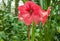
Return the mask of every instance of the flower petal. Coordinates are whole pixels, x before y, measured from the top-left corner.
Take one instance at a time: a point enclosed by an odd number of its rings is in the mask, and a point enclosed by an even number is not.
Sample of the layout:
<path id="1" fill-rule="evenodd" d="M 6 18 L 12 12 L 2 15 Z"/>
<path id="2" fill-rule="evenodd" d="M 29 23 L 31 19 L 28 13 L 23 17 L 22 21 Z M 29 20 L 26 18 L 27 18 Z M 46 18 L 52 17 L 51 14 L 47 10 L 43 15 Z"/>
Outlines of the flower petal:
<path id="1" fill-rule="evenodd" d="M 39 15 L 36 15 L 32 14 L 33 20 L 36 26 L 40 21 L 40 19 Z"/>
<path id="2" fill-rule="evenodd" d="M 26 25 L 30 25 L 32 22 L 32 17 L 27 17 L 23 19 L 25 20 L 24 21 Z"/>
<path id="3" fill-rule="evenodd" d="M 41 18 L 40 19 L 42 23 L 42 25 L 44 25 L 50 13 L 51 9 L 51 6 L 50 8 L 49 6 L 47 11 L 43 10 L 39 11 L 41 12 Z"/>

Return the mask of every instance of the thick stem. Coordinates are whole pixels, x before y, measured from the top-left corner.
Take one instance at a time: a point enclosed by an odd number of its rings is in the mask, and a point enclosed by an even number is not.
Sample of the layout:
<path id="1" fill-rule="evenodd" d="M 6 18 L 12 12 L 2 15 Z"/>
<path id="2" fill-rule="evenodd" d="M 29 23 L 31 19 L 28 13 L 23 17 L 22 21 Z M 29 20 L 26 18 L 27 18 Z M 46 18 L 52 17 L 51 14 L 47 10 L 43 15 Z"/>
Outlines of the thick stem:
<path id="1" fill-rule="evenodd" d="M 34 22 L 32 22 L 32 41 L 34 41 L 35 32 L 34 31 Z"/>
<path id="2" fill-rule="evenodd" d="M 28 27 L 28 41 L 30 41 L 30 31 L 31 27 L 29 25 Z"/>
<path id="3" fill-rule="evenodd" d="M 18 13 L 18 4 L 19 0 L 15 0 L 15 15 L 19 14 Z"/>

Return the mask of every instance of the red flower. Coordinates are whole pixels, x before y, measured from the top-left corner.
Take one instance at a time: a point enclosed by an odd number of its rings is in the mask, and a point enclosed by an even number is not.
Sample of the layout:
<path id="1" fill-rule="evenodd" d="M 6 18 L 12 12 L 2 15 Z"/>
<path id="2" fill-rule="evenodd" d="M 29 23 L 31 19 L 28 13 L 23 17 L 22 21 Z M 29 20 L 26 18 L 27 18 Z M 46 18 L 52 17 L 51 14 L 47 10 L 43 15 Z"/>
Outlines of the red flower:
<path id="1" fill-rule="evenodd" d="M 42 27 L 44 25 L 50 13 L 51 9 L 51 6 L 50 8 L 49 6 L 47 11 L 41 9 L 40 11 L 41 17 L 40 19 L 42 23 Z"/>
<path id="2" fill-rule="evenodd" d="M 40 9 L 42 8 L 33 2 L 30 1 L 26 2 L 23 6 L 19 6 L 18 9 L 20 13 L 18 15 L 19 20 L 20 20 L 24 21 L 26 25 L 30 25 L 32 22 L 33 20 L 35 24 L 38 24 L 41 20 L 42 24 L 42 27 L 44 25 L 50 13 L 51 7 L 49 7 L 47 11 L 46 11 L 42 9 Z"/>
<path id="3" fill-rule="evenodd" d="M 35 24 L 38 24 L 40 20 L 41 15 L 40 14 L 40 9 L 42 8 L 33 2 L 29 1 L 27 2 L 22 6 L 19 6 L 18 9 L 20 13 L 18 15 L 19 20 L 20 20 L 24 21 L 26 25 L 30 25 L 32 22 L 33 20 Z"/>

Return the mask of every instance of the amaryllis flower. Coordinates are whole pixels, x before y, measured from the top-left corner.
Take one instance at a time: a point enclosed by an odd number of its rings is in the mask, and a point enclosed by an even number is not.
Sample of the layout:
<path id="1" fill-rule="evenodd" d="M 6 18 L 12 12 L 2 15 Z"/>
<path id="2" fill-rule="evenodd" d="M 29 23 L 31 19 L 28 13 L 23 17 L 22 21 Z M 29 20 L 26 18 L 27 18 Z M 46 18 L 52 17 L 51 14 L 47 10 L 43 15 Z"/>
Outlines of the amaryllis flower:
<path id="1" fill-rule="evenodd" d="M 35 24 L 38 24 L 40 20 L 41 15 L 40 14 L 40 9 L 42 8 L 33 2 L 29 1 L 27 2 L 23 5 L 22 6 L 18 6 L 19 13 L 18 16 L 19 20 L 20 20 L 24 21 L 26 25 L 30 25 L 32 22 L 33 20 Z"/>
<path id="2" fill-rule="evenodd" d="M 42 23 L 42 25 L 44 25 L 49 15 L 51 10 L 51 6 L 47 8 L 49 9 L 47 11 L 45 10 L 40 9 L 42 10 L 40 10 L 41 18 L 40 19 Z"/>

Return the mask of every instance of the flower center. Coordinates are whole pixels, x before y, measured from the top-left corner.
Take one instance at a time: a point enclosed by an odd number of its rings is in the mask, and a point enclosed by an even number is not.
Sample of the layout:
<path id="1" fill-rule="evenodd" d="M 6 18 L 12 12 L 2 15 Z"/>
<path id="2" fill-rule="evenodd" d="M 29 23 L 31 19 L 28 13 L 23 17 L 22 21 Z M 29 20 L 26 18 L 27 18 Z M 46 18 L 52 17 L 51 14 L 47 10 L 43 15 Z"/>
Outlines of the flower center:
<path id="1" fill-rule="evenodd" d="M 31 13 L 29 14 L 32 14 L 32 10 L 28 11 Z"/>

